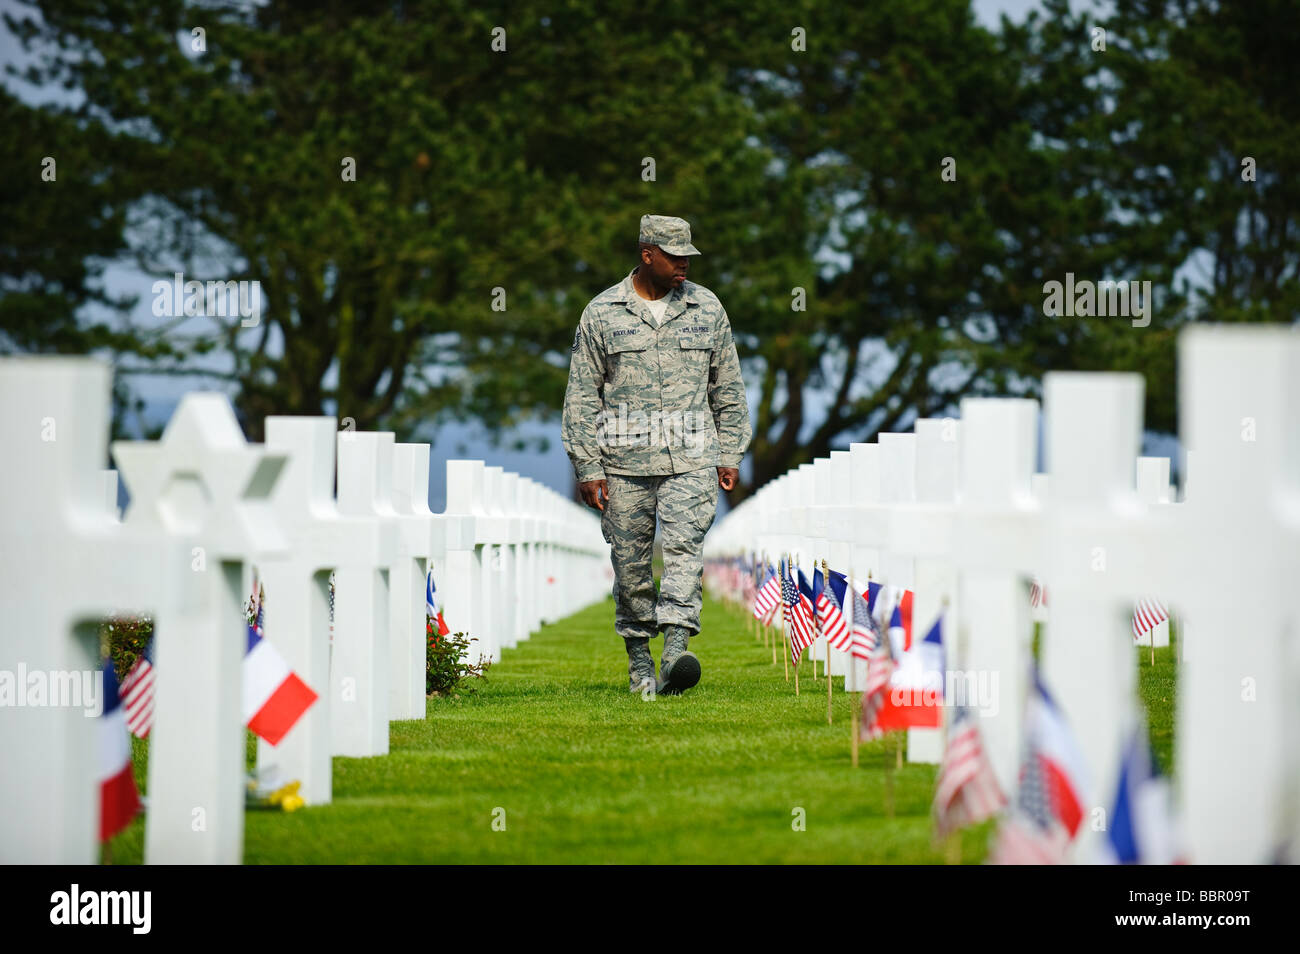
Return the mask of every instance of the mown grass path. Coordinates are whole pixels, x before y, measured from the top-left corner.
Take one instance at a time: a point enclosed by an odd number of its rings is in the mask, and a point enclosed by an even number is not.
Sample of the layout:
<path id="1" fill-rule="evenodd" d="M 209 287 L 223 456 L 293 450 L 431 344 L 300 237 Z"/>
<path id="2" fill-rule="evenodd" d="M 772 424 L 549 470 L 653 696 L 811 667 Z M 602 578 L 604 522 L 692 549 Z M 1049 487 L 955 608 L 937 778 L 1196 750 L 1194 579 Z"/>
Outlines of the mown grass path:
<path id="1" fill-rule="evenodd" d="M 429 700 L 426 720 L 392 723 L 390 756 L 370 759 L 335 758 L 334 803 L 291 813 L 251 810 L 246 814 L 245 859 L 247 863 L 942 863 L 950 857 L 945 846 L 932 844 L 929 814 L 936 766 L 906 764 L 893 774 L 893 815 L 888 812 L 888 777 L 895 758 L 892 738 L 862 746 L 856 770 L 849 759 L 849 696 L 836 692 L 835 725 L 827 726 L 825 681 L 812 682 L 805 665 L 800 698 L 736 611 L 706 599 L 702 637 L 692 641 L 705 671 L 700 685 L 682 696 L 647 701 L 626 691 L 626 652 L 612 631 L 613 601 L 605 601 L 536 634 L 505 655 L 476 695 Z M 143 828 L 139 820 L 113 842 L 114 861 L 138 861 Z M 986 853 L 989 824 L 963 834 L 960 860 L 978 863 Z M 1172 701 L 1172 686 L 1162 680 L 1150 695 Z M 1172 657 L 1162 649 L 1156 669 L 1172 668 Z M 1157 736 L 1171 728 L 1168 715 L 1153 726 Z M 802 809 L 805 830 L 796 830 L 797 809 Z"/>

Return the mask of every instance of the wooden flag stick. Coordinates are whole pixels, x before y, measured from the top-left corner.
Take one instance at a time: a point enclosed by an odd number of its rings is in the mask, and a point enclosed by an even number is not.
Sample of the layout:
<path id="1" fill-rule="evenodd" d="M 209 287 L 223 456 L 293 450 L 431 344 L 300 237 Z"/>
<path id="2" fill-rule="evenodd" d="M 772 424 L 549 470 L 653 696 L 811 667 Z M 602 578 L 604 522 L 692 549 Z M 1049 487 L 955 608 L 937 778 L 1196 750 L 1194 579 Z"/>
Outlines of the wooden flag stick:
<path id="1" fill-rule="evenodd" d="M 1154 667 L 1154 627 L 1148 633 L 1150 648 L 1150 665 Z"/>
<path id="2" fill-rule="evenodd" d="M 850 695 L 851 705 L 850 711 L 851 725 L 851 763 L 854 768 L 858 767 L 859 761 L 858 755 L 859 745 L 859 710 L 861 693 L 854 692 Z"/>
<path id="3" fill-rule="evenodd" d="M 782 647 L 781 652 L 784 671 L 787 684 L 790 680 L 789 667 L 789 650 L 787 628 L 786 622 L 783 616 L 782 631 Z"/>
<path id="4" fill-rule="evenodd" d="M 827 692 L 827 699 L 828 707 L 827 711 L 828 725 L 832 724 L 833 712 L 833 685 L 829 671 L 829 659 L 828 657 L 826 670 Z"/>
<path id="5" fill-rule="evenodd" d="M 903 738 L 901 734 L 895 734 L 896 769 L 901 769 L 903 764 Z"/>
<path id="6" fill-rule="evenodd" d="M 794 683 L 796 691 L 796 696 L 799 696 L 800 692 L 799 677 L 799 666 L 795 665 Z"/>
<path id="7" fill-rule="evenodd" d="M 828 725 L 832 724 L 833 702 L 833 684 L 830 671 L 830 653 L 831 649 L 827 637 L 825 645 L 826 658 L 824 668 L 827 683 L 828 719 Z M 829 586 L 830 581 L 828 564 L 823 559 L 822 563 L 823 575 L 823 586 Z"/>

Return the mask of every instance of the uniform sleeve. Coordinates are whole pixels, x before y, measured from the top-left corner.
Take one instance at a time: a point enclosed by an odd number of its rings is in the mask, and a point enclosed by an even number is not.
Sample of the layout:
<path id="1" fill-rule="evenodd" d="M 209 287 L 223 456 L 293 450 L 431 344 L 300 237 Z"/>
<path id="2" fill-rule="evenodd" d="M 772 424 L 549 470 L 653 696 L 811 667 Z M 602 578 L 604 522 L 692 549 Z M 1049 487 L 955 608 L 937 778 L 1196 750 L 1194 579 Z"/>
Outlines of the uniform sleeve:
<path id="1" fill-rule="evenodd" d="M 562 415 L 562 443 L 573 465 L 578 483 L 605 478 L 596 424 L 603 409 L 603 391 L 606 371 L 603 339 L 594 330 L 589 311 L 585 308 L 577 328 L 571 352 L 571 362 Z"/>
<path id="2" fill-rule="evenodd" d="M 728 317 L 723 308 L 718 335 L 718 342 L 711 355 L 708 396 L 719 440 L 719 466 L 738 468 L 750 442 L 752 434 L 746 392 Z"/>

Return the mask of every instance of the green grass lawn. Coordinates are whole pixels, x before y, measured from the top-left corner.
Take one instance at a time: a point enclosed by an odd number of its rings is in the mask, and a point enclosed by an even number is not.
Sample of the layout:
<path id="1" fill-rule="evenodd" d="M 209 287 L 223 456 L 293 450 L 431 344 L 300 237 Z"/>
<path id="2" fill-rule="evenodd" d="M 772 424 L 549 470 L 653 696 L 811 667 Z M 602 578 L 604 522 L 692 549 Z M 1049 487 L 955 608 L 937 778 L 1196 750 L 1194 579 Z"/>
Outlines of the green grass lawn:
<path id="1" fill-rule="evenodd" d="M 849 697 L 836 693 L 835 725 L 827 726 L 825 681 L 813 682 L 805 665 L 799 698 L 762 645 L 746 632 L 743 616 L 719 603 L 705 600 L 702 636 L 691 643 L 703 662 L 704 679 L 686 695 L 646 701 L 627 692 L 626 655 L 612 629 L 613 601 L 595 605 L 506 651 L 477 694 L 429 700 L 426 720 L 392 723 L 390 756 L 369 759 L 335 758 L 333 804 L 293 812 L 247 811 L 244 860 L 249 863 L 641 863 L 646 862 L 941 863 L 949 856 L 945 846 L 932 844 L 929 813 L 936 766 L 906 764 L 894 773 L 893 738 L 862 746 L 858 769 L 850 765 Z M 1142 677 L 1143 698 L 1158 702 L 1150 722 L 1163 765 L 1172 746 L 1172 653 L 1157 650 L 1157 667 Z M 140 862 L 144 823 L 139 819 L 111 843 L 113 862 Z M 967 864 L 984 859 L 991 823 L 963 834 L 959 854 Z M 136 741 L 137 778 L 143 787 L 145 746 Z M 798 808 L 806 830 L 793 830 Z"/>

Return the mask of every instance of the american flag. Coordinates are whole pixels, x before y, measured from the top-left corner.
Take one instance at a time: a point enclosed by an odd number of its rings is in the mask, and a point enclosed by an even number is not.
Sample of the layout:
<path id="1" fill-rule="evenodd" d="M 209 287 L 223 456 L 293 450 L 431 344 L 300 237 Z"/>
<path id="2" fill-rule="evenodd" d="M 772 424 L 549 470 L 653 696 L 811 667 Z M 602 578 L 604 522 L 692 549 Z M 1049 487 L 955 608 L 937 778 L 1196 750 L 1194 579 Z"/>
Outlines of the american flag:
<path id="1" fill-rule="evenodd" d="M 743 605 L 749 607 L 753 606 L 757 591 L 756 574 L 756 567 L 745 561 L 743 568 L 743 574 L 741 586 L 741 597 Z"/>
<path id="2" fill-rule="evenodd" d="M 999 828 L 997 840 L 991 859 L 992 864 L 1062 864 L 1071 836 L 1051 812 L 1051 798 L 1047 777 L 1041 758 L 1031 747 L 1022 764 L 1015 812 Z"/>
<path id="3" fill-rule="evenodd" d="M 1037 577 L 1031 579 L 1030 590 L 1030 605 L 1035 608 L 1047 605 L 1047 595 L 1045 587 Z"/>
<path id="4" fill-rule="evenodd" d="M 1043 686 L 1039 675 L 1035 672 L 1025 722 L 1025 747 L 1020 770 L 1018 791 L 1014 810 L 1001 826 L 991 861 L 996 864 L 1048 864 L 1064 862 L 1067 850 L 1081 822 L 1083 810 L 1082 793 L 1087 787 L 1082 758 L 1063 718 Z"/>
<path id="5" fill-rule="evenodd" d="M 765 570 L 765 576 L 755 595 L 753 614 L 756 618 L 770 620 L 781 600 L 781 583 L 769 563 Z"/>
<path id="6" fill-rule="evenodd" d="M 152 726 L 154 711 L 155 674 L 152 663 L 152 638 L 144 651 L 136 660 L 123 679 L 120 688 L 120 698 L 124 706 L 127 726 L 133 734 L 140 738 L 147 738 Z"/>
<path id="7" fill-rule="evenodd" d="M 780 582 L 781 590 L 781 598 L 783 609 L 783 616 L 787 621 L 791 620 L 798 605 L 798 592 L 792 580 L 790 579 L 786 565 L 782 561 Z"/>
<path id="8" fill-rule="evenodd" d="M 851 594 L 850 613 L 852 621 L 851 630 L 852 642 L 850 651 L 855 658 L 868 661 L 880 640 L 879 629 L 871 614 L 867 603 L 856 585 L 851 580 L 848 589 Z"/>
<path id="9" fill-rule="evenodd" d="M 799 583 L 795 593 L 796 602 L 793 604 L 791 638 L 791 654 L 793 663 L 797 666 L 803 651 L 816 640 L 816 626 L 811 587 L 800 568 L 796 568 Z"/>
<path id="10" fill-rule="evenodd" d="M 951 832 L 985 820 L 1003 809 L 1006 801 L 984 749 L 977 719 L 970 706 L 956 706 L 950 726 L 947 749 L 940 769 L 932 811 L 937 835 L 942 838 Z"/>
<path id="11" fill-rule="evenodd" d="M 892 640 L 886 636 L 879 638 L 868 662 L 867 685 L 863 694 L 860 727 L 860 738 L 864 741 L 880 738 L 884 733 L 877 724 L 877 717 L 883 707 L 890 680 L 896 668 L 896 662 L 892 653 Z M 896 624 L 901 631 L 901 614 L 896 606 L 891 619 L 891 627 Z"/>
<path id="12" fill-rule="evenodd" d="M 847 651 L 851 648 L 852 636 L 849 627 L 844 617 L 838 593 L 845 592 L 847 588 L 844 576 L 826 568 L 826 583 L 818 595 L 817 606 L 818 620 L 821 631 L 832 647 L 840 651 Z"/>
<path id="13" fill-rule="evenodd" d="M 1020 816 L 1013 816 L 1000 824 L 995 845 L 989 860 L 989 864 L 1004 865 L 1040 865 L 1064 863 L 1069 838 L 1059 826 L 1051 831 L 1045 831 Z"/>
<path id="14" fill-rule="evenodd" d="M 1150 633 L 1161 623 L 1169 619 L 1167 608 L 1159 600 L 1145 598 L 1139 600 L 1136 604 L 1132 620 L 1132 632 L 1135 642 L 1140 641 L 1145 636 Z"/>
<path id="15" fill-rule="evenodd" d="M 133 734 L 142 739 L 149 736 L 153 724 L 155 697 L 155 676 L 153 664 L 152 643 L 151 639 L 144 652 L 140 655 L 122 680 L 119 695 L 124 708 L 127 726 Z M 254 626 L 261 637 L 264 618 L 262 604 L 264 593 L 254 575 L 254 589 L 249 606 L 249 613 L 255 617 Z"/>
<path id="16" fill-rule="evenodd" d="M 802 595 L 791 577 L 788 564 L 783 563 L 781 579 L 783 612 L 786 620 L 790 627 L 791 651 L 796 663 L 804 647 L 812 642 L 812 619 L 804 612 Z"/>

